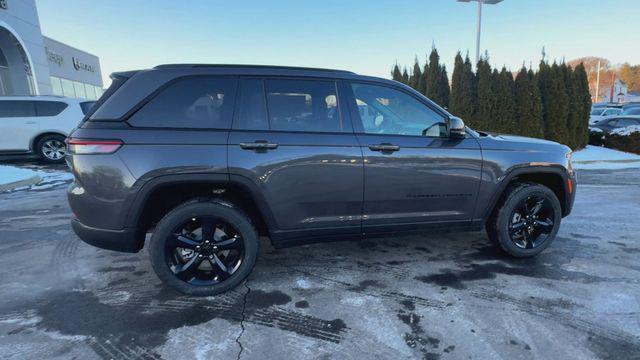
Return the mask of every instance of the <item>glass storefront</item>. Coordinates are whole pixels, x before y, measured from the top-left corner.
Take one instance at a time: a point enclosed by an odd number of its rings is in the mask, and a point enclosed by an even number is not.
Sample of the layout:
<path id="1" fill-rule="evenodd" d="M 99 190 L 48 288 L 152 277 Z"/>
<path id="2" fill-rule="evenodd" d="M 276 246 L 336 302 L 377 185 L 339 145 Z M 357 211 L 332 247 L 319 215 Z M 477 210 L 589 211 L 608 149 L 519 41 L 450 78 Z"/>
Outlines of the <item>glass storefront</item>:
<path id="1" fill-rule="evenodd" d="M 95 100 L 101 96 L 103 91 L 101 87 L 57 77 L 50 76 L 53 93 L 55 95 L 76 98 Z"/>

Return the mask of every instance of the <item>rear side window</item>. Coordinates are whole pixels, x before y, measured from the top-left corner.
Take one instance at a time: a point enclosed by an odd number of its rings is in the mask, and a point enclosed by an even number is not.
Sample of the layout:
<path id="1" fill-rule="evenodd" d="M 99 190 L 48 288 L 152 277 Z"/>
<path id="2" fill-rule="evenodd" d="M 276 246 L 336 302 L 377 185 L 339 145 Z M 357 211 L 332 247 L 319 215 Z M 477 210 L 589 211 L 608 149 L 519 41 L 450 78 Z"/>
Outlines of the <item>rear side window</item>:
<path id="1" fill-rule="evenodd" d="M 231 124 L 237 80 L 229 78 L 211 77 L 199 77 L 179 80 L 164 89 L 133 115 L 129 118 L 129 122 L 133 127 L 185 128 L 196 128 L 229 129 Z"/>
<path id="2" fill-rule="evenodd" d="M 22 101 L 15 100 L 11 101 L 0 101 L 0 117 L 36 117 L 36 111 L 34 101 Z"/>
<path id="3" fill-rule="evenodd" d="M 56 116 L 61 113 L 65 109 L 66 109 L 68 105 L 66 103 L 57 101 L 35 101 L 36 107 L 36 112 L 37 116 Z"/>
<path id="4" fill-rule="evenodd" d="M 339 111 L 336 85 L 335 81 L 305 80 L 266 80 L 265 83 L 269 123 L 272 130 L 308 132 L 350 132 L 352 129 L 347 129 L 342 120 Z"/>

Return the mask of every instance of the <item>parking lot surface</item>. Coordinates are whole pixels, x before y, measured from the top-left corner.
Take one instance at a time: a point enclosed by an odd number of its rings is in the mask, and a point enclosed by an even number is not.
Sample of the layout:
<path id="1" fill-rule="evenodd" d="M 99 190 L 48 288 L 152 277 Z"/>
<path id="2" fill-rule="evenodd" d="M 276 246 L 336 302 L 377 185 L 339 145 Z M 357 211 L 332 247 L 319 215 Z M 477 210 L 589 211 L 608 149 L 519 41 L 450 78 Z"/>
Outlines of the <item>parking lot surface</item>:
<path id="1" fill-rule="evenodd" d="M 76 238 L 69 226 L 70 213 L 65 196 L 66 181 L 0 194 L 0 352 L 5 359 L 45 358 L 114 359 L 152 358 L 285 359 L 313 358 L 366 359 L 378 358 L 475 359 L 551 359 L 640 359 L 640 169 L 609 171 L 584 171 L 579 174 L 579 186 L 573 214 L 564 220 L 555 243 L 537 258 L 515 260 L 498 254 L 484 233 L 441 234 L 322 244 L 276 250 L 264 239 L 256 267 L 245 284 L 228 293 L 210 298 L 189 298 L 164 287 L 152 272 L 146 249 L 135 255 L 112 252 L 88 246 Z M 40 168 L 53 173 L 65 171 L 63 167 Z"/>

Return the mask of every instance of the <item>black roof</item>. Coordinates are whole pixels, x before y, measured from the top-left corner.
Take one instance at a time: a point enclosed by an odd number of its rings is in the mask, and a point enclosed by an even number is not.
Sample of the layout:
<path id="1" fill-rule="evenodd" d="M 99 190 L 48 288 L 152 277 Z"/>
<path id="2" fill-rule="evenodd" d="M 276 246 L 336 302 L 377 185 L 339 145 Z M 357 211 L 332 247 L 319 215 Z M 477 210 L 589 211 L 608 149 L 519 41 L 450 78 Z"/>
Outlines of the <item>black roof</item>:
<path id="1" fill-rule="evenodd" d="M 174 69 L 197 68 L 227 68 L 231 69 L 236 68 L 244 69 L 279 70 L 289 70 L 312 71 L 318 71 L 349 74 L 355 74 L 354 72 L 343 70 L 321 68 L 301 67 L 287 66 L 265 65 L 236 64 L 163 64 L 154 67 L 154 69 Z"/>

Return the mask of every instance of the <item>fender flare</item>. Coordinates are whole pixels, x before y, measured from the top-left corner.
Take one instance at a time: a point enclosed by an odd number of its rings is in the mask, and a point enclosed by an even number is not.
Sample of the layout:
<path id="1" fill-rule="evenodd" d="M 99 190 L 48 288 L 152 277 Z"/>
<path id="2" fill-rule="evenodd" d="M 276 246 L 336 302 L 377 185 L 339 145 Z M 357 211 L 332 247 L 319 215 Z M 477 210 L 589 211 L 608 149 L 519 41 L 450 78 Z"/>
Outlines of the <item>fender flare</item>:
<path id="1" fill-rule="evenodd" d="M 569 202 L 571 198 L 571 194 L 567 187 L 567 180 L 571 177 L 567 170 L 563 166 L 558 164 L 540 165 L 533 166 L 526 164 L 509 169 L 505 174 L 504 174 L 495 189 L 490 198 L 489 206 L 485 208 L 481 219 L 488 220 L 507 187 L 516 177 L 524 175 L 535 174 L 547 174 L 558 175 L 562 180 L 562 185 L 564 192 L 564 203 L 561 208 L 566 209 L 570 208 Z M 569 215 L 567 213 L 562 215 Z"/>

